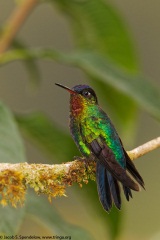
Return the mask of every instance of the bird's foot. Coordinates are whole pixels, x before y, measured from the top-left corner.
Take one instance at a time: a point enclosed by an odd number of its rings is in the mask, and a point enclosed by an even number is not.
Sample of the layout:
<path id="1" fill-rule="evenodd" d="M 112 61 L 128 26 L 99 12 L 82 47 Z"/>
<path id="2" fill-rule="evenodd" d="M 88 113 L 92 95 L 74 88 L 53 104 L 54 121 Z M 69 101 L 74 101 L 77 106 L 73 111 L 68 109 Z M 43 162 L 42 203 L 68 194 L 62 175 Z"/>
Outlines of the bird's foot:
<path id="1" fill-rule="evenodd" d="M 86 171 L 88 171 L 90 163 L 90 159 L 85 158 L 83 159 L 84 163 L 84 164 Z"/>
<path id="2" fill-rule="evenodd" d="M 92 156 L 89 157 L 89 158 L 77 156 L 75 156 L 74 155 L 73 160 L 82 161 L 84 164 L 85 170 L 86 172 L 90 172 L 93 167 L 93 162 L 95 162 L 95 158 Z"/>
<path id="3" fill-rule="evenodd" d="M 74 155 L 73 160 L 82 161 L 83 161 L 86 169 L 87 170 L 89 165 L 90 159 L 84 158 L 86 157 L 75 156 Z"/>

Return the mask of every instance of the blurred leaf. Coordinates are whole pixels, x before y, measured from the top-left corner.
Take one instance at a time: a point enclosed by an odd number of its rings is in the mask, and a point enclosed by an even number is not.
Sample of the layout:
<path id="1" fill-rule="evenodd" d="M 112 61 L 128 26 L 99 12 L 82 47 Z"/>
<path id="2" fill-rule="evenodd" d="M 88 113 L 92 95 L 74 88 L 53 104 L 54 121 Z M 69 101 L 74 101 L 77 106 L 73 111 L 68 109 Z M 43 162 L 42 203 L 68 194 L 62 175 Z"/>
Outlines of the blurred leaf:
<path id="1" fill-rule="evenodd" d="M 110 226 L 111 230 L 110 229 L 111 235 L 111 239 L 116 239 L 119 235 L 121 231 L 121 222 L 122 218 L 125 213 L 123 212 L 121 212 L 114 206 L 113 205 L 112 210 L 108 217 L 108 221 L 110 222 Z M 122 210 L 124 211 L 124 209 Z"/>
<path id="2" fill-rule="evenodd" d="M 75 37 L 75 41 L 79 48 L 86 49 L 94 50 L 103 55 L 109 57 L 120 66 L 135 72 L 137 65 L 135 54 L 131 38 L 130 38 L 126 27 L 123 21 L 118 12 L 105 1 L 101 0 L 84 0 L 80 1 L 70 0 L 63 0 L 59 1 L 54 0 L 50 1 L 57 4 L 61 9 L 69 18 L 73 32 Z"/>
<path id="3" fill-rule="evenodd" d="M 35 113 L 33 114 L 21 116 L 19 114 L 16 118 L 20 127 L 21 127 L 24 132 L 25 133 L 33 140 L 44 150 L 48 152 L 51 156 L 56 157 L 56 162 L 66 161 L 70 161 L 73 159 L 74 153 L 77 154 L 76 148 L 74 143 L 71 137 L 63 130 L 59 127 L 45 115 L 41 113 Z"/>
<path id="4" fill-rule="evenodd" d="M 21 137 L 19 134 L 19 133 L 15 120 L 10 111 L 4 104 L 0 103 L 0 162 L 7 163 L 18 163 L 26 161 L 25 156 L 24 148 Z"/>
<path id="5" fill-rule="evenodd" d="M 159 95 L 160 93 L 159 88 L 142 76 L 138 75 L 131 75 L 121 70 L 117 67 L 113 66 L 113 64 L 106 58 L 96 53 L 89 51 L 76 51 L 71 54 L 64 54 L 60 52 L 56 51 L 52 49 L 37 49 L 39 50 L 26 51 L 21 50 L 7 52 L 9 53 L 4 56 L 0 57 L 0 63 L 6 63 L 14 60 L 35 58 L 39 59 L 39 58 L 55 60 L 72 65 L 80 68 L 87 73 L 92 76 L 96 77 L 99 81 L 103 83 L 107 83 L 119 91 L 123 92 L 124 94 L 128 96 L 135 101 L 138 105 L 144 109 L 153 116 L 160 120 L 160 100 Z"/>
<path id="6" fill-rule="evenodd" d="M 20 136 L 14 119 L 9 109 L 6 108 L 4 104 L 0 103 L 0 162 L 7 163 L 15 163 L 22 162 L 26 161 L 22 141 Z M 4 207 L 0 206 L 0 234 L 10 235 L 12 234 L 16 234 L 18 229 L 19 228 L 24 216 L 25 208 L 15 209 L 12 207 L 8 207 L 10 206 Z"/>
<path id="7" fill-rule="evenodd" d="M 25 211 L 25 207 L 16 209 L 10 206 L 2 207 L 1 205 L 0 210 L 0 216 L 1 214 L 0 223 L 0 234 L 1 236 L 4 235 L 8 236 L 17 234 L 18 231 L 20 227 L 22 222 L 23 222 Z"/>
<path id="8" fill-rule="evenodd" d="M 72 239 L 79 240 L 86 239 L 84 240 L 89 240 L 94 239 L 94 237 L 90 235 L 87 231 L 75 225 L 70 224 L 68 223 L 64 220 L 62 218 L 58 213 L 53 204 L 52 205 L 48 203 L 47 199 L 33 195 L 31 195 L 28 202 L 27 207 L 27 213 L 33 215 L 39 219 L 40 219 L 43 224 L 49 229 L 52 234 L 60 236 L 71 236 Z"/>
<path id="9" fill-rule="evenodd" d="M 29 76 L 29 80 L 31 80 L 32 86 L 35 87 L 38 85 L 41 79 L 41 76 L 36 62 L 32 59 L 30 62 L 30 60 L 26 60 L 24 63 L 27 70 L 28 70 Z"/>
<path id="10" fill-rule="evenodd" d="M 137 61 L 132 41 L 129 35 L 126 27 L 122 18 L 116 10 L 105 1 L 101 0 L 91 0 L 77 1 L 73 0 L 69 1 L 68 0 L 56 1 L 55 0 L 51 3 L 56 3 L 61 9 L 69 18 L 75 39 L 75 43 L 79 49 L 88 49 L 91 51 L 95 51 L 103 56 L 111 59 L 114 63 L 130 72 L 137 72 Z M 130 97 L 127 96 L 110 85 L 106 82 L 100 84 L 101 79 L 96 76 L 88 74 L 88 75 L 92 81 L 92 85 L 97 91 L 101 96 L 103 102 L 112 113 L 112 115 L 114 122 L 118 121 L 117 122 L 121 128 L 124 135 L 129 140 L 131 135 L 131 131 L 134 132 L 136 123 L 135 118 L 137 114 L 137 107 Z"/>
<path id="11" fill-rule="evenodd" d="M 32 84 L 33 87 L 37 86 L 39 84 L 41 77 L 39 69 L 37 65 L 37 63 L 34 59 L 30 59 L 30 60 L 27 59 L 23 62 L 26 68 L 26 69 L 29 74 L 29 79 Z M 14 40 L 12 44 L 12 45 L 16 51 L 16 49 L 27 49 L 27 47 L 22 42 L 18 40 Z"/>

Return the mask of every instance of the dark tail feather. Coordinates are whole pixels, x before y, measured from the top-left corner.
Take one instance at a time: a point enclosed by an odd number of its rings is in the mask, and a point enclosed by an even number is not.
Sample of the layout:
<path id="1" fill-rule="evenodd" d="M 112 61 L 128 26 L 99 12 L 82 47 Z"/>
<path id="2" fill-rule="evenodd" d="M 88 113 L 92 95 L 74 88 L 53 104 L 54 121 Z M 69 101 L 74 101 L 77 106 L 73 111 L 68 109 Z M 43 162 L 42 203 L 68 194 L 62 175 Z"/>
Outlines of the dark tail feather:
<path id="1" fill-rule="evenodd" d="M 129 201 L 130 197 L 132 198 L 132 193 L 130 188 L 123 185 L 123 188 L 126 199 Z"/>
<path id="2" fill-rule="evenodd" d="M 112 199 L 110 190 L 110 186 L 109 185 L 107 176 L 105 167 L 98 162 L 97 161 L 96 168 L 96 177 L 98 193 L 100 201 L 104 209 L 108 212 L 109 212 L 112 206 Z"/>
<path id="3" fill-rule="evenodd" d="M 120 210 L 121 208 L 121 201 L 120 192 L 120 188 L 118 182 L 109 172 L 110 171 L 106 171 L 107 175 L 110 188 L 111 193 L 114 201 L 115 206 Z"/>
<path id="4" fill-rule="evenodd" d="M 144 184 L 144 182 L 142 178 L 137 170 L 135 166 L 129 157 L 125 150 L 124 149 L 124 153 L 126 158 L 126 167 L 127 169 L 138 183 L 145 189 Z"/>

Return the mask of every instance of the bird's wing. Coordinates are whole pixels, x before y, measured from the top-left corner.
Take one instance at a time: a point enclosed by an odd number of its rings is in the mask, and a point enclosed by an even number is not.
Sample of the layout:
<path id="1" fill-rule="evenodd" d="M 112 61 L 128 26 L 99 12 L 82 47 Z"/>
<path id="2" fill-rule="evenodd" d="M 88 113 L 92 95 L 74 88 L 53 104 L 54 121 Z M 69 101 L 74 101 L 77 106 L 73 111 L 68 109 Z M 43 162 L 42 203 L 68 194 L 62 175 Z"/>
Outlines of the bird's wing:
<path id="1" fill-rule="evenodd" d="M 128 155 L 126 151 L 125 151 L 123 148 L 126 159 L 126 167 L 127 169 L 136 181 L 145 189 L 144 184 L 144 182 L 141 176 L 137 170 L 135 166 Z"/>
<path id="2" fill-rule="evenodd" d="M 112 149 L 109 148 L 103 140 L 102 141 L 100 146 L 99 144 L 100 140 L 94 139 L 90 144 L 89 142 L 88 146 L 92 152 L 97 158 L 104 167 L 118 180 L 125 186 L 130 188 L 136 191 L 139 191 L 139 188 L 137 184 L 130 178 L 126 172 L 126 171 L 117 161 L 115 155 L 112 150 Z"/>
<path id="3" fill-rule="evenodd" d="M 91 118 L 86 118 L 85 122 L 80 126 L 81 130 L 81 135 L 83 140 L 87 146 L 100 162 L 111 174 L 125 186 L 130 188 L 136 191 L 139 191 L 139 186 L 130 178 L 126 172 L 125 168 L 126 166 L 126 161 L 122 146 L 117 133 L 114 127 L 109 120 L 104 117 L 89 117 Z"/>
<path id="4" fill-rule="evenodd" d="M 97 187 L 99 198 L 100 201 L 103 207 L 106 211 L 109 211 L 111 209 L 112 205 L 112 197 L 110 187 L 106 170 L 103 165 L 100 164 L 100 162 L 97 162 L 96 167 L 96 175 Z"/>

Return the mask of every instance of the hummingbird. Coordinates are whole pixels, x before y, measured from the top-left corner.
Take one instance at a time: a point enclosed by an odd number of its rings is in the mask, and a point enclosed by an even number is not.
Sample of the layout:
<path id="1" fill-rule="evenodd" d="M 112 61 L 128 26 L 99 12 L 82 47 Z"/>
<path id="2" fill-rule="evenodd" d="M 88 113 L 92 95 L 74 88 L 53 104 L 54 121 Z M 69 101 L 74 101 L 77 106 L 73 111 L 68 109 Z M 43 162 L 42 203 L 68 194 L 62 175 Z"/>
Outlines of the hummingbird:
<path id="1" fill-rule="evenodd" d="M 132 194 L 131 190 L 137 191 L 141 190 L 140 189 L 139 185 L 144 188 L 144 182 L 141 176 L 137 170 L 124 148 L 121 140 L 115 128 L 107 114 L 102 110 L 98 103 L 97 97 L 95 92 L 90 86 L 86 85 L 75 85 L 72 89 L 62 85 L 56 82 L 56 85 L 67 90 L 70 94 L 70 131 L 71 135 L 77 146 L 79 150 L 84 157 L 89 160 L 94 160 L 96 163 L 96 177 L 97 187 L 99 199 L 105 211 L 110 212 L 113 204 L 120 210 L 121 208 L 121 203 L 120 184 L 121 184 L 126 198 L 128 201 L 132 198 Z M 130 175 L 127 175 L 129 171 Z"/>

